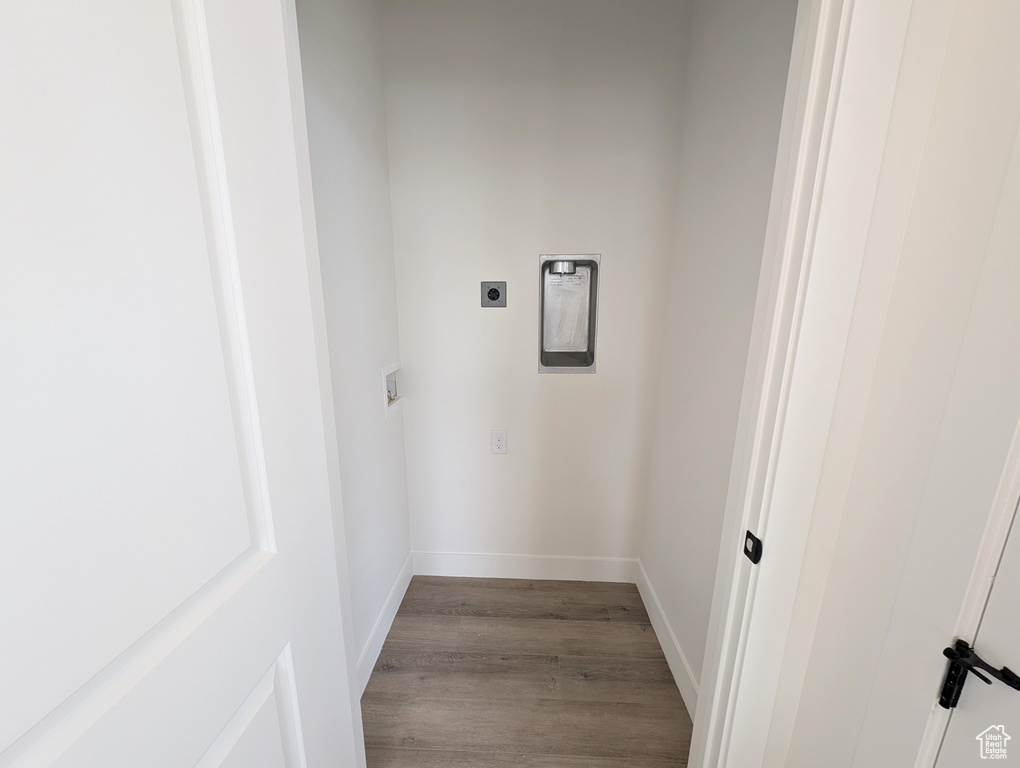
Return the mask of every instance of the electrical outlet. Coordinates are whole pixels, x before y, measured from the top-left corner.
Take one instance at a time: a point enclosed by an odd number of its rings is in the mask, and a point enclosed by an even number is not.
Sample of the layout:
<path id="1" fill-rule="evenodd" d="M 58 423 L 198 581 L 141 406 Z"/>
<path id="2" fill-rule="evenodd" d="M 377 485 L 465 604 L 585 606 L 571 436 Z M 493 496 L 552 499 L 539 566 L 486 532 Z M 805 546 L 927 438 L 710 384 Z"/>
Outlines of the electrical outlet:
<path id="1" fill-rule="evenodd" d="M 506 281 L 481 281 L 481 307 L 506 307 Z"/>
<path id="2" fill-rule="evenodd" d="M 492 430 L 490 434 L 491 438 L 491 454 L 507 454 L 507 430 Z"/>

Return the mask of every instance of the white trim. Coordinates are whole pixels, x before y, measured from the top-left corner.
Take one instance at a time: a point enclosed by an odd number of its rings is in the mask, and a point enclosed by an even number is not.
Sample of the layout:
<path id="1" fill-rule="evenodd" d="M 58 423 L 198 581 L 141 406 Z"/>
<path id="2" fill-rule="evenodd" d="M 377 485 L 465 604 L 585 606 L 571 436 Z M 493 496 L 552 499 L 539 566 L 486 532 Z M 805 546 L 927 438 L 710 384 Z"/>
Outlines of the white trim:
<path id="1" fill-rule="evenodd" d="M 752 569 L 740 552 L 745 527 L 765 539 L 765 558 L 769 557 L 769 542 L 765 535 L 783 437 L 800 338 L 800 324 L 808 294 L 812 250 L 854 0 L 810 0 L 798 9 L 753 329 L 732 466 L 702 680 L 702 706 L 697 710 L 689 765 L 710 768 L 727 765 L 731 742 L 741 746 L 739 758 L 760 766 L 776 692 L 777 658 L 772 668 L 744 664 L 753 605 L 764 596 L 791 609 L 796 586 L 781 579 L 764 594 L 757 587 L 764 565 Z M 827 419 L 800 425 L 793 448 L 804 459 L 820 466 L 829 426 Z M 741 732 L 736 738 L 733 726 L 740 694 L 758 699 L 758 709 L 752 715 L 754 733 Z M 792 525 L 799 541 L 806 533 L 807 525 L 797 526 L 804 508 L 773 509 L 773 528 Z M 838 379 L 844 333 L 818 361 Z M 783 574 L 799 574 L 803 551 L 795 540 L 784 555 Z M 785 635 L 789 616 L 776 616 L 773 629 Z M 846 286 L 851 305 L 856 289 L 855 281 Z"/>
<path id="2" fill-rule="evenodd" d="M 172 6 L 189 123 L 191 130 L 219 327 L 237 448 L 240 459 L 242 487 L 252 537 L 265 552 L 276 552 L 276 546 L 248 330 L 244 307 L 218 102 L 215 87 L 204 0 L 176 0 Z"/>
<path id="3" fill-rule="evenodd" d="M 273 697 L 276 703 L 280 724 L 280 735 L 287 766 L 295 768 L 307 768 L 307 763 L 295 681 L 291 646 L 289 642 L 271 666 L 196 763 L 195 768 L 216 768 L 226 761 L 265 704 Z"/>
<path id="4" fill-rule="evenodd" d="M 1020 424 L 1018 422 L 987 522 L 956 625 L 954 636 L 974 645 L 1004 551 L 1017 514 L 1018 501 L 1020 497 Z M 914 768 L 934 768 L 952 713 L 934 703 L 920 745 Z"/>
<path id="5" fill-rule="evenodd" d="M 359 656 L 357 663 L 358 688 L 359 696 L 363 694 L 398 610 L 414 573 L 412 553 L 409 553 L 393 585 L 366 643 Z"/>
<path id="6" fill-rule="evenodd" d="M 280 9 L 282 16 L 293 124 L 300 204 L 305 239 L 304 246 L 308 272 L 310 306 L 318 370 L 329 493 L 332 510 L 334 549 L 343 638 L 342 652 L 344 657 L 345 684 L 351 715 L 353 756 L 345 751 L 342 762 L 360 768 L 367 766 L 359 692 L 355 683 L 357 676 L 352 605 L 341 486 L 340 463 L 324 297 L 314 204 L 312 176 L 299 37 L 296 0 L 281 0 Z"/>
<path id="7" fill-rule="evenodd" d="M 638 559 L 637 586 L 651 623 L 687 709 L 692 716 L 696 713 L 699 690 L 698 681 L 690 666 L 641 561 Z"/>
<path id="8" fill-rule="evenodd" d="M 413 552 L 414 570 L 416 575 L 567 580 L 637 583 L 637 560 L 628 558 L 531 555 L 490 553 L 439 552 Z"/>
<path id="9" fill-rule="evenodd" d="M 97 723 L 155 668 L 194 633 L 197 628 L 211 616 L 273 559 L 274 555 L 252 546 L 125 650 L 24 734 L 7 747 L 0 756 L 0 767 L 39 768 L 51 765 L 78 739 Z"/>

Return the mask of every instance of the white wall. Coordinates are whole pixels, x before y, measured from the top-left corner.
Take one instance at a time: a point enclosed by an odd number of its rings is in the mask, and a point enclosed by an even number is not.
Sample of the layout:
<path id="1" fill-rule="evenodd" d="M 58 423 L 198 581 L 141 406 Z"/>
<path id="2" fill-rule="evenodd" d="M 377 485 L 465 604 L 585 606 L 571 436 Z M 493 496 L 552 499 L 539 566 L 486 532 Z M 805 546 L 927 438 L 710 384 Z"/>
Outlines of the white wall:
<path id="1" fill-rule="evenodd" d="M 670 0 L 603 2 L 588 0 L 394 0 L 384 5 L 386 96 L 402 355 L 405 368 L 407 470 L 414 550 L 635 559 L 651 410 L 651 396 L 663 297 L 679 289 L 664 282 L 676 211 L 676 165 L 689 4 Z M 596 375 L 538 375 L 538 256 L 557 252 L 603 254 Z M 598 562 L 518 561 L 523 575 L 552 562 L 558 576 L 619 577 L 623 571 Z M 508 280 L 507 309 L 479 308 L 481 280 Z M 421 558 L 422 567 L 437 570 L 494 567 L 495 560 Z M 490 429 L 508 429 L 508 455 L 489 454 Z"/>
<path id="2" fill-rule="evenodd" d="M 664 334 L 658 356 L 655 429 L 651 441 L 645 519 L 640 555 L 645 573 L 695 681 L 701 676 L 729 474 L 763 246 L 796 10 L 796 0 L 700 0 L 694 4 L 684 107 L 685 117 L 675 241 L 669 265 Z"/>
<path id="3" fill-rule="evenodd" d="M 397 321 L 386 141 L 382 95 L 379 10 L 371 0 L 298 0 L 297 7 L 316 215 L 340 457 L 344 523 L 357 653 L 363 657 L 370 644 L 377 647 L 388 629 L 387 598 L 407 573 L 402 572 L 410 552 L 402 414 L 399 409 L 385 417 L 381 370 L 398 359 Z"/>

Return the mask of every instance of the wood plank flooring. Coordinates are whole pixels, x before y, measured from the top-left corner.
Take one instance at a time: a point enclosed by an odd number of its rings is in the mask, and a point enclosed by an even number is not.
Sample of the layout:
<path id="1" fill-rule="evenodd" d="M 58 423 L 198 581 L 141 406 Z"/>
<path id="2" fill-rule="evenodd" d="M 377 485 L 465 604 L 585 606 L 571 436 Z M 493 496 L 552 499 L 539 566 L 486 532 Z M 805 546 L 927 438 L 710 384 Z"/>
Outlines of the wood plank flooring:
<path id="1" fill-rule="evenodd" d="M 361 701 L 369 768 L 683 768 L 687 763 L 692 725 L 635 586 L 616 583 L 452 578 L 415 576 L 404 598 Z"/>

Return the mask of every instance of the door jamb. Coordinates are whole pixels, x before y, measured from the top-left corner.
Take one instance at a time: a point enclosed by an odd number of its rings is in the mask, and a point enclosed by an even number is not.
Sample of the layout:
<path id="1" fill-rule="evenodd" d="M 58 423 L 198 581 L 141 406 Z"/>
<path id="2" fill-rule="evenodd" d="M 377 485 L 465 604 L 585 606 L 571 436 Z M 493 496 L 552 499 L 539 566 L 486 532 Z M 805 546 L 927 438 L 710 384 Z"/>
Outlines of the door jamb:
<path id="1" fill-rule="evenodd" d="M 740 554 L 745 528 L 765 539 L 776 467 L 783 435 L 805 302 L 807 297 L 814 240 L 853 8 L 854 0 L 801 0 L 798 8 L 760 278 L 727 499 L 701 686 L 701 704 L 696 712 L 690 759 L 691 767 L 712 768 L 726 765 L 740 680 L 756 672 L 743 666 L 752 607 L 758 594 L 758 568 L 751 569 Z M 829 425 L 827 420 L 815 426 L 817 433 L 809 442 L 816 450 L 819 466 Z M 774 518 L 786 510 L 773 510 Z M 765 743 L 759 745 L 763 757 Z"/>
<path id="2" fill-rule="evenodd" d="M 340 464 L 331 368 L 326 330 L 327 326 L 313 197 L 312 175 L 299 40 L 296 0 L 280 0 L 283 24 L 294 135 L 295 153 L 304 236 L 304 247 L 309 279 L 309 294 L 319 379 L 319 389 L 323 418 L 323 436 L 327 461 L 327 476 L 330 493 L 338 593 L 344 641 L 343 651 L 346 671 L 346 694 L 350 709 L 352 730 L 351 739 L 355 768 L 366 768 L 366 756 L 357 669 L 357 661 L 352 620 L 352 606 L 341 488 Z"/>

